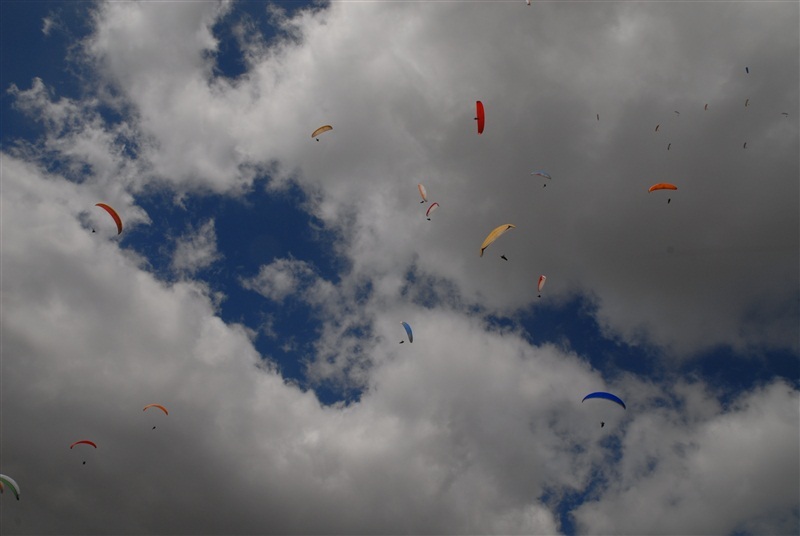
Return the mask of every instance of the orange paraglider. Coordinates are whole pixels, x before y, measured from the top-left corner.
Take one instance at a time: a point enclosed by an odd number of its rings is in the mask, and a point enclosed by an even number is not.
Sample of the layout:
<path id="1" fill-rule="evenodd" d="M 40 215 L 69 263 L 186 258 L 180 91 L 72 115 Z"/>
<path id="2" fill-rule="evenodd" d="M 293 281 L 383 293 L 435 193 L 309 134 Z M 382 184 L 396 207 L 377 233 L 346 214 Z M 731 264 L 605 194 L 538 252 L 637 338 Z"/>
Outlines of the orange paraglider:
<path id="1" fill-rule="evenodd" d="M 145 411 L 150 408 L 157 408 L 164 412 L 167 416 L 169 414 L 167 408 L 160 404 L 152 403 L 154 404 L 149 404 L 144 407 L 142 411 Z"/>
<path id="2" fill-rule="evenodd" d="M 658 190 L 666 189 L 671 190 L 677 190 L 677 186 L 674 185 L 669 183 L 657 183 L 650 187 L 648 191 L 651 192 Z"/>
<path id="3" fill-rule="evenodd" d="M 657 183 L 650 187 L 648 191 L 651 192 L 658 190 L 677 190 L 677 186 L 669 183 Z M 671 198 L 668 198 L 667 204 L 671 203 Z"/>

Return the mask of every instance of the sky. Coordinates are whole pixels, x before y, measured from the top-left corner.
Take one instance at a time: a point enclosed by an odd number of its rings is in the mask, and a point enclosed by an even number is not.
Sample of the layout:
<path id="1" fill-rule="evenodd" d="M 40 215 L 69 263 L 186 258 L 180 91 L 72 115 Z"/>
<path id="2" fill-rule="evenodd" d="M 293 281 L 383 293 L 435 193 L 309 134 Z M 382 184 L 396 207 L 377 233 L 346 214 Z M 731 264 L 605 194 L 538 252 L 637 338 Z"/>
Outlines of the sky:
<path id="1" fill-rule="evenodd" d="M 624 1 L 260 2 L 244 1 L 2 2 L 0 106 L 0 472 L 19 482 L 21 500 L 0 496 L 0 524 L 3 534 L 798 534 L 800 525 L 800 3 L 776 1 Z M 515 225 L 479 255 L 482 242 L 493 228 Z M 625 409 L 608 400 L 583 398 L 600 390 L 624 399 Z M 122 233 L 96 202 L 110 204 L 123 221 Z M 485 106 L 485 131 L 476 132 L 476 100 Z M 678 190 L 647 191 L 656 183 L 673 183 Z M 334 129 L 312 138 L 321 124 Z"/>

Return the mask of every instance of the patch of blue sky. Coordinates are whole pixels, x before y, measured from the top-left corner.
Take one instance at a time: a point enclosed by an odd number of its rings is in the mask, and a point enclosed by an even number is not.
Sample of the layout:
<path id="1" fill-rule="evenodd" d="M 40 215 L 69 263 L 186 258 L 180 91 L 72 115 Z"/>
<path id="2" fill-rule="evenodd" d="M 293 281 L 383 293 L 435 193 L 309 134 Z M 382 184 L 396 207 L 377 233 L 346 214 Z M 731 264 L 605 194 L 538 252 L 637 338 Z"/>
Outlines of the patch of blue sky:
<path id="1" fill-rule="evenodd" d="M 241 279 L 256 276 L 261 266 L 283 258 L 293 258 L 307 262 L 322 279 L 338 282 L 342 263 L 334 251 L 335 233 L 321 230 L 321 225 L 302 209 L 306 195 L 298 188 L 293 186 L 280 192 L 266 191 L 263 181 L 258 181 L 244 197 L 195 194 L 186 194 L 177 205 L 171 190 L 153 190 L 136 198 L 138 203 L 150 216 L 152 224 L 135 226 L 125 234 L 122 246 L 129 247 L 146 258 L 155 276 L 166 281 L 175 281 L 179 276 L 171 265 L 178 239 L 210 220 L 214 221 L 218 260 L 194 273 L 193 277 L 206 283 L 212 292 L 221 292 L 225 297 L 219 305 L 219 315 L 225 322 L 242 324 L 258 333 L 255 342 L 256 349 L 266 358 L 273 360 L 283 376 L 308 389 L 305 362 L 320 331 L 321 323 L 318 313 L 303 300 L 291 294 L 278 303 L 242 286 Z M 336 395 L 328 388 L 327 403 L 335 401 Z M 368 284 L 361 292 L 369 293 Z"/>
<path id="2" fill-rule="evenodd" d="M 94 4 L 89 2 L 44 1 L 36 2 L 14 1 L 0 1 L 0 28 L 4 44 L 15 42 L 15 46 L 3 46 L 0 50 L 0 63 L 2 67 L 2 86 L 0 90 L 0 104 L 2 108 L 3 126 L 0 136 L 4 146 L 12 140 L 21 139 L 35 139 L 44 132 L 43 126 L 30 117 L 14 109 L 14 96 L 9 94 L 7 90 L 14 83 L 21 91 L 30 88 L 34 77 L 41 78 L 57 97 L 79 98 L 86 89 L 86 80 L 79 75 L 85 74 L 80 62 L 70 61 L 76 43 L 89 35 L 92 31 L 90 13 Z M 46 19 L 53 20 L 54 24 L 47 35 L 42 34 Z"/>
<path id="3" fill-rule="evenodd" d="M 713 389 L 720 403 L 727 404 L 748 390 L 780 378 L 796 388 L 800 387 L 800 362 L 794 352 L 780 349 L 762 350 L 755 354 L 739 353 L 728 347 L 721 347 L 679 360 L 666 360 L 658 348 L 645 345 L 631 345 L 605 336 L 597 323 L 595 315 L 596 309 L 587 297 L 578 297 L 560 306 L 537 303 L 519 314 L 518 321 L 532 344 L 539 345 L 549 343 L 560 345 L 584 358 L 610 382 L 624 374 L 634 374 L 645 380 L 658 382 L 683 379 L 690 381 L 703 381 Z M 676 398 L 657 400 L 656 405 L 679 407 L 681 402 Z"/>
<path id="4" fill-rule="evenodd" d="M 736 353 L 727 347 L 719 347 L 685 362 L 680 368 L 680 374 L 703 381 L 714 388 L 716 397 L 725 408 L 745 392 L 778 379 L 784 380 L 795 389 L 800 389 L 800 361 L 794 351 L 784 350 L 763 350 L 753 354 Z"/>
<path id="5" fill-rule="evenodd" d="M 610 381 L 625 373 L 631 373 L 652 378 L 663 374 L 663 362 L 657 349 L 645 346 L 632 346 L 618 340 L 606 337 L 597 322 L 595 305 L 585 296 L 578 296 L 558 307 L 545 302 L 537 302 L 519 313 L 518 320 L 531 344 L 540 345 L 550 343 L 572 352 L 586 359 Z"/>
<path id="6" fill-rule="evenodd" d="M 240 0 L 233 3 L 229 11 L 217 20 L 211 30 L 218 42 L 216 51 L 212 55 L 215 61 L 214 75 L 234 80 L 247 72 L 247 64 L 245 56 L 240 46 L 237 31 L 258 32 L 267 44 L 284 34 L 270 15 L 270 11 L 277 8 L 290 17 L 298 10 L 313 6 L 318 7 L 322 6 L 318 2 L 296 1 L 273 1 L 268 3 L 260 0 Z"/>
<path id="7" fill-rule="evenodd" d="M 191 192 L 182 196 L 180 205 L 175 202 L 176 192 L 160 186 L 150 187 L 136 196 L 135 203 L 146 211 L 152 223 L 132 226 L 120 237 L 120 246 L 133 249 L 147 260 L 149 270 L 160 280 L 171 282 L 179 278 L 171 263 L 180 237 L 196 230 L 213 218 L 219 259 L 191 274 L 225 297 L 219 305 L 219 314 L 225 322 L 240 323 L 258 332 L 254 345 L 263 356 L 274 361 L 284 377 L 305 388 L 313 388 L 325 403 L 332 403 L 354 395 L 340 392 L 332 385 L 310 385 L 306 377 L 306 363 L 321 327 L 321 320 L 305 303 L 290 296 L 277 305 L 254 291 L 242 288 L 241 279 L 257 275 L 260 266 L 281 258 L 294 258 L 309 263 L 319 276 L 336 284 L 345 265 L 332 246 L 337 237 L 302 209 L 306 195 L 294 185 L 278 192 L 265 190 L 266 178 L 258 179 L 248 194 L 238 198 Z M 3 2 L 0 23 L 5 42 L 16 42 L 19 46 L 2 48 L 3 84 L 0 100 L 2 106 L 3 128 L 0 140 L 5 148 L 14 145 L 20 140 L 30 143 L 46 134 L 46 126 L 35 117 L 14 108 L 14 96 L 7 92 L 12 83 L 23 91 L 30 88 L 35 77 L 42 79 L 52 99 L 82 99 L 91 88 L 92 75 L 81 62 L 71 60 L 76 44 L 92 33 L 91 11 L 97 6 L 90 2 L 43 1 L 39 2 Z M 217 74 L 234 79 L 245 72 L 246 64 L 234 32 L 235 25 L 246 20 L 256 25 L 266 42 L 276 36 L 274 24 L 265 15 L 268 7 L 264 2 L 234 2 L 230 11 L 212 28 L 219 47 L 214 57 Z M 87 164 L 76 167 L 57 154 L 38 150 L 38 158 L 48 171 L 59 174 L 80 183 L 93 172 Z M 95 109 L 109 128 L 126 120 L 127 111 L 100 104 Z M 118 143 L 126 157 L 135 159 L 137 150 L 135 140 L 119 139 Z M 289 14 L 308 5 L 302 2 L 278 2 Z M 359 290 L 362 300 L 369 296 L 371 289 L 368 284 Z M 42 32 L 46 20 L 54 21 L 47 35 Z"/>
<path id="8" fill-rule="evenodd" d="M 546 505 L 554 512 L 557 519 L 560 532 L 568 536 L 577 535 L 577 529 L 572 512 L 578 507 L 599 496 L 608 483 L 607 475 L 600 467 L 595 467 L 586 487 L 580 490 L 574 489 L 546 489 L 540 498 L 541 502 Z"/>

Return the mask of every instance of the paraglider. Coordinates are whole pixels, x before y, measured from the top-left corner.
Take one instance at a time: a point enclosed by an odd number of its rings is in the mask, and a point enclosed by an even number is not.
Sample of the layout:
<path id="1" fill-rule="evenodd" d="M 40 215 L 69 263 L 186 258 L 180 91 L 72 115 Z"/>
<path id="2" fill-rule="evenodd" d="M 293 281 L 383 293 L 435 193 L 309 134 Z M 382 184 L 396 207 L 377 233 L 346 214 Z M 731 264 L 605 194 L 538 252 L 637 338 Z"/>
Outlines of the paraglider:
<path id="1" fill-rule="evenodd" d="M 484 250 L 496 240 L 500 236 L 509 230 L 515 228 L 515 225 L 511 224 L 504 224 L 499 226 L 492 230 L 483 242 L 480 249 L 480 257 L 482 257 Z"/>
<path id="2" fill-rule="evenodd" d="M 422 199 L 419 203 L 423 203 L 427 202 L 427 193 L 426 189 L 422 183 L 418 184 L 418 190 Z"/>
<path id="3" fill-rule="evenodd" d="M 508 261 L 508 259 L 504 254 L 500 256 L 500 258 L 506 261 Z"/>
<path id="4" fill-rule="evenodd" d="M 672 143 L 668 143 L 667 151 L 668 150 L 670 150 L 671 144 Z"/>
<path id="5" fill-rule="evenodd" d="M 679 189 L 675 185 L 668 183 L 657 183 L 650 187 L 648 191 L 651 192 L 658 190 L 667 189 L 671 190 L 675 190 Z"/>
<path id="6" fill-rule="evenodd" d="M 165 416 L 169 414 L 167 408 L 160 404 L 159 404 L 154 403 L 146 405 L 143 409 L 144 412 L 150 408 L 157 408 L 164 412 Z M 156 429 L 156 425 L 155 427 L 154 425 L 152 429 Z"/>
<path id="7" fill-rule="evenodd" d="M 70 449 L 73 449 L 76 445 L 85 444 L 89 445 L 95 448 L 96 450 L 97 446 L 93 441 L 87 440 L 79 440 L 70 445 Z M 84 466 L 86 462 L 87 461 L 83 461 Z"/>
<path id="8" fill-rule="evenodd" d="M 606 392 L 594 392 L 586 395 L 582 400 L 582 403 L 588 399 L 593 399 L 595 398 L 600 399 L 604 399 L 619 404 L 623 409 L 627 409 L 625 403 L 617 396 L 613 394 Z"/>
<path id="9" fill-rule="evenodd" d="M 746 69 L 746 73 L 749 74 L 749 67 L 744 68 Z"/>
<path id="10" fill-rule="evenodd" d="M 82 444 L 86 444 L 91 446 L 95 448 L 96 450 L 97 446 L 93 441 L 89 440 L 80 440 L 75 442 L 70 445 L 70 449 L 72 449 L 77 445 Z"/>
<path id="11" fill-rule="evenodd" d="M 660 124 L 659 124 L 655 127 L 655 131 L 657 132 L 659 130 Z"/>
<path id="12" fill-rule="evenodd" d="M 747 98 L 744 105 L 746 107 L 748 107 L 749 103 L 749 98 Z"/>
<path id="13" fill-rule="evenodd" d="M 582 400 L 582 403 L 590 399 L 596 399 L 607 400 L 614 403 L 620 405 L 623 409 L 627 409 L 625 403 L 617 396 L 611 393 L 605 392 L 595 392 L 587 394 Z M 606 425 L 604 420 L 600 422 L 600 427 L 602 428 Z M 606 410 L 600 410 L 602 414 L 607 415 Z"/>
<path id="14" fill-rule="evenodd" d="M 706 110 L 707 112 L 708 108 L 708 104 L 706 103 L 704 106 L 704 110 Z"/>
<path id="15" fill-rule="evenodd" d="M 431 213 L 435 211 L 439 206 L 438 202 L 433 202 L 428 208 L 426 212 L 426 216 L 428 221 L 432 220 L 431 219 L 430 217 Z"/>
<path id="16" fill-rule="evenodd" d="M 413 343 L 413 334 L 410 325 L 406 322 L 401 322 L 406 332 L 408 337 L 409 343 Z M 400 344 L 405 343 L 401 339 Z"/>
<path id="17" fill-rule="evenodd" d="M 540 176 L 546 178 L 544 179 L 552 180 L 552 177 L 546 172 L 542 170 L 537 170 L 539 171 L 535 171 L 531 172 L 531 175 L 535 175 Z M 542 187 L 546 187 L 546 183 L 544 183 Z"/>
<path id="18" fill-rule="evenodd" d="M 677 190 L 677 186 L 669 183 L 657 183 L 650 187 L 648 191 L 651 192 L 664 189 L 671 190 Z M 668 198 L 667 203 L 671 203 L 671 198 Z"/>
<path id="19" fill-rule="evenodd" d="M 476 101 L 476 117 L 474 118 L 477 122 L 477 133 L 480 134 L 484 131 L 485 117 L 484 107 L 481 101 Z"/>
<path id="20" fill-rule="evenodd" d="M 541 291 L 547 279 L 545 275 L 540 275 L 539 279 L 538 280 L 537 289 L 539 293 L 537 297 L 541 298 Z"/>
<path id="21" fill-rule="evenodd" d="M 673 112 L 678 116 L 680 116 L 680 112 L 676 110 Z"/>
<path id="22" fill-rule="evenodd" d="M 788 118 L 789 114 L 786 112 L 782 112 L 781 115 L 783 115 L 783 116 Z"/>
<path id="23" fill-rule="evenodd" d="M 597 114 L 596 117 L 597 121 L 599 121 L 599 114 Z"/>
<path id="24" fill-rule="evenodd" d="M 159 404 L 154 403 L 146 405 L 143 409 L 144 412 L 150 408 L 157 408 L 164 412 L 165 416 L 169 414 L 167 408 L 160 404 Z"/>
<path id="25" fill-rule="evenodd" d="M 4 493 L 7 487 L 15 496 L 18 501 L 20 498 L 20 490 L 19 486 L 15 480 L 5 475 L 0 474 L 0 493 Z"/>
<path id="26" fill-rule="evenodd" d="M 316 141 L 319 141 L 318 135 L 325 132 L 332 130 L 332 126 L 330 125 L 324 125 L 314 130 L 314 131 L 311 135 L 311 137 L 316 139 Z"/>
<path id="27" fill-rule="evenodd" d="M 116 224 L 118 232 L 118 236 L 122 232 L 123 226 L 122 220 L 116 211 L 110 206 L 104 203 L 96 203 L 95 207 L 96 206 L 102 208 L 108 212 L 108 213 L 113 219 Z"/>
<path id="28" fill-rule="evenodd" d="M 743 149 L 746 149 L 747 142 L 744 142 L 743 147 Z"/>

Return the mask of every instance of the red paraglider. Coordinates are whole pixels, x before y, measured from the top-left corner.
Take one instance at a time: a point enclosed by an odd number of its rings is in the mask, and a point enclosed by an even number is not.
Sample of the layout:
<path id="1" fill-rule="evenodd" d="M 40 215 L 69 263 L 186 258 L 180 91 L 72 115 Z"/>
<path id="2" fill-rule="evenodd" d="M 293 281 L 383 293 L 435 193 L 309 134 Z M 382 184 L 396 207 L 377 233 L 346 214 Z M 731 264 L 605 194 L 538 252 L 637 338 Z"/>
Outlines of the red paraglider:
<path id="1" fill-rule="evenodd" d="M 118 236 L 122 231 L 123 225 L 120 217 L 116 211 L 110 206 L 104 203 L 97 203 L 95 206 L 101 207 L 109 213 L 114 220 L 116 224 L 118 231 Z"/>
<path id="2" fill-rule="evenodd" d="M 71 449 L 77 445 L 82 444 L 86 444 L 91 446 L 97 449 L 97 445 L 92 441 L 88 440 L 79 440 L 70 445 L 70 449 Z"/>
<path id="3" fill-rule="evenodd" d="M 484 107 L 481 101 L 476 101 L 476 115 L 475 119 L 477 122 L 477 131 L 479 135 L 484 131 L 485 117 Z"/>
<path id="4" fill-rule="evenodd" d="M 93 441 L 87 440 L 80 440 L 75 442 L 70 445 L 70 449 L 73 449 L 76 445 L 85 444 L 89 445 L 95 448 L 96 450 L 97 446 Z M 84 459 L 83 463 L 85 466 L 86 462 Z"/>

